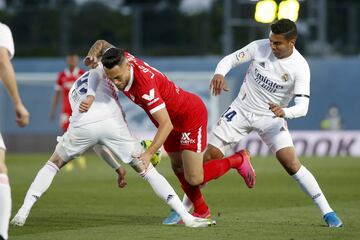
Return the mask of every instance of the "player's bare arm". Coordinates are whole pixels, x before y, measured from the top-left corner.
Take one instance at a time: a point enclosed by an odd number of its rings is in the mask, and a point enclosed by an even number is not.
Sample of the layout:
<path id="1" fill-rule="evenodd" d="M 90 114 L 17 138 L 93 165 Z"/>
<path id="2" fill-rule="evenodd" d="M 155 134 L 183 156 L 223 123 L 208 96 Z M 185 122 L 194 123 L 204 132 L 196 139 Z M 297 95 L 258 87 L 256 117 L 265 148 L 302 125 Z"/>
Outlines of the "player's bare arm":
<path id="1" fill-rule="evenodd" d="M 51 107 L 49 115 L 51 121 L 52 119 L 52 122 L 55 118 L 56 108 L 60 100 L 61 96 L 61 92 L 60 90 L 56 90 L 53 97 L 51 104 Z"/>
<path id="2" fill-rule="evenodd" d="M 95 97 L 91 95 L 88 95 L 86 99 L 81 102 L 79 106 L 79 112 L 83 113 L 88 111 L 92 104 L 95 99 Z"/>
<path id="3" fill-rule="evenodd" d="M 211 81 L 210 86 L 210 90 L 212 91 L 212 95 L 215 96 L 216 96 L 220 95 L 221 91 L 221 90 L 228 91 L 230 90 L 228 86 L 226 81 L 225 80 L 223 75 L 219 74 L 215 74 Z"/>
<path id="4" fill-rule="evenodd" d="M 13 103 L 15 108 L 16 120 L 17 123 L 19 127 L 23 127 L 27 125 L 29 122 L 29 113 L 23 104 L 20 97 L 17 86 L 16 81 L 14 70 L 10 61 L 7 49 L 0 47 L 0 78 L 4 83 L 5 88 L 6 88 Z"/>
<path id="5" fill-rule="evenodd" d="M 97 67 L 98 63 L 98 58 L 100 58 L 106 49 L 107 50 L 108 48 L 115 47 L 112 45 L 104 40 L 98 40 L 93 44 L 84 60 L 84 64 L 89 67 L 93 68 Z"/>
<path id="6" fill-rule="evenodd" d="M 276 117 L 283 117 L 281 118 L 285 117 L 285 113 L 283 109 L 280 105 L 273 103 L 269 102 L 271 103 L 267 103 L 269 104 L 269 109 L 273 112 Z"/>
<path id="7" fill-rule="evenodd" d="M 157 132 L 150 147 L 142 154 L 141 154 L 139 158 L 143 161 L 144 165 L 147 167 L 149 163 L 151 158 L 158 150 L 163 144 L 172 130 L 173 129 L 173 125 L 170 118 L 166 108 L 164 108 L 159 110 L 152 114 L 152 115 L 159 125 Z"/>

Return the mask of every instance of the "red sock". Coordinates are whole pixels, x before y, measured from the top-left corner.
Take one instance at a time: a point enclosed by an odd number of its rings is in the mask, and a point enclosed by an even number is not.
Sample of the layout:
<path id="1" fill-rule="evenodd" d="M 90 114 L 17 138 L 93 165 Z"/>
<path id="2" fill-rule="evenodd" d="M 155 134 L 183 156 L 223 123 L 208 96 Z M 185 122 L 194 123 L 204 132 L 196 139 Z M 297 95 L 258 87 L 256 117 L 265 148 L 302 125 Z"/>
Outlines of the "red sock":
<path id="1" fill-rule="evenodd" d="M 191 186 L 186 180 L 183 173 L 176 173 L 176 175 L 178 178 L 181 184 L 182 188 L 186 194 L 193 204 L 194 208 L 194 212 L 199 213 L 197 214 L 202 214 L 208 211 L 209 208 L 208 207 L 204 199 L 199 186 Z"/>
<path id="2" fill-rule="evenodd" d="M 204 171 L 204 179 L 202 184 L 204 184 L 211 180 L 216 179 L 220 177 L 226 173 L 229 169 L 240 166 L 241 165 L 243 160 L 242 156 L 238 154 L 235 154 L 228 157 L 222 159 L 218 159 L 207 161 L 209 162 L 204 163 L 203 167 Z"/>

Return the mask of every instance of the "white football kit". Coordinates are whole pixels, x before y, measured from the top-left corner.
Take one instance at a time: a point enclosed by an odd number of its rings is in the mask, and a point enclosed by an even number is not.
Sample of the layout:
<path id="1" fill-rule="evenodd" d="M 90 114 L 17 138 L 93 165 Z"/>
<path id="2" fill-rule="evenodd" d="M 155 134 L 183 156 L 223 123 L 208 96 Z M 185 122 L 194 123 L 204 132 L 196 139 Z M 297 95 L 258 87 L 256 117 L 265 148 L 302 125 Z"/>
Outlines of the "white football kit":
<path id="1" fill-rule="evenodd" d="M 251 61 L 239 93 L 237 97 L 226 111 L 222 115 L 217 125 L 214 129 L 209 139 L 209 143 L 219 148 L 224 154 L 253 130 L 257 131 L 259 135 L 272 151 L 275 152 L 285 147 L 293 146 L 292 138 L 288 130 L 285 119 L 276 117 L 269 108 L 269 103 L 274 103 L 282 106 L 285 113 L 285 118 L 294 118 L 306 115 L 309 103 L 310 87 L 310 70 L 306 61 L 300 53 L 294 48 L 291 56 L 281 59 L 276 58 L 273 54 L 270 47 L 270 43 L 268 39 L 264 39 L 255 41 L 241 49 L 225 57 L 218 64 L 214 74 L 220 74 L 224 76 L 233 68 L 240 64 Z M 295 105 L 291 107 L 287 107 L 293 97 L 295 97 Z"/>
<path id="2" fill-rule="evenodd" d="M 69 129 L 62 137 L 58 137 L 58 144 L 56 147 L 56 151 L 65 162 L 79 155 L 96 144 L 101 144 L 106 146 L 120 159 L 125 163 L 131 162 L 133 155 L 139 155 L 144 151 L 139 140 L 132 136 L 129 130 L 119 103 L 116 88 L 111 81 L 106 78 L 101 63 L 97 68 L 86 72 L 78 79 L 74 83 L 69 93 L 69 98 L 72 109 L 72 114 L 70 121 Z M 81 102 L 86 99 L 88 95 L 93 95 L 95 99 L 88 111 L 84 113 L 79 113 L 79 107 Z"/>
<path id="3" fill-rule="evenodd" d="M 12 34 L 8 26 L 0 22 L 0 47 L 4 48 L 8 51 L 10 58 L 11 59 L 14 55 L 15 52 L 14 47 L 14 43 L 13 39 Z M 6 148 L 2 137 L 0 132 L 0 148 L 6 150 Z"/>

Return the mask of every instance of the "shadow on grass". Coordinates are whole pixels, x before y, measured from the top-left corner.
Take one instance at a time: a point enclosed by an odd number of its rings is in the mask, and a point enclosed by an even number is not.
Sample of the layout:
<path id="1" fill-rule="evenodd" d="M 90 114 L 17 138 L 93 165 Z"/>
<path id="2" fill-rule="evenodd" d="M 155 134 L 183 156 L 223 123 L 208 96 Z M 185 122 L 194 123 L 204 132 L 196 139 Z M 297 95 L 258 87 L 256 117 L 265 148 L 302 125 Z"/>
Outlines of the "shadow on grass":
<path id="1" fill-rule="evenodd" d="M 19 236 L 28 234 L 41 233 L 57 232 L 58 231 L 75 230 L 87 228 L 92 228 L 108 226 L 113 225 L 125 226 L 138 227 L 142 225 L 151 226 L 158 226 L 161 224 L 161 220 L 159 216 L 142 216 L 126 215 L 104 214 L 98 214 L 88 213 L 83 215 L 73 214 L 64 214 L 60 216 L 39 217 L 37 216 L 32 217 L 30 216 L 27 223 L 24 227 L 18 227 L 12 226 L 10 229 L 12 236 Z"/>

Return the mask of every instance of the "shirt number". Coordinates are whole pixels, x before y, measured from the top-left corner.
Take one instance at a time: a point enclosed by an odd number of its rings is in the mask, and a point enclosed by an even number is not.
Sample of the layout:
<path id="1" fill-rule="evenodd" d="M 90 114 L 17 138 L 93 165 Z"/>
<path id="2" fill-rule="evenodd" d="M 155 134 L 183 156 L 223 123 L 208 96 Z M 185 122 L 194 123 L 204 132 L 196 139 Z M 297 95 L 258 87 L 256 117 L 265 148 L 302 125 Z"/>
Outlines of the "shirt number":
<path id="1" fill-rule="evenodd" d="M 221 117 L 227 119 L 225 120 L 229 122 L 232 121 L 233 117 L 236 115 L 236 111 L 235 110 L 231 110 L 230 106 L 221 116 Z"/>

